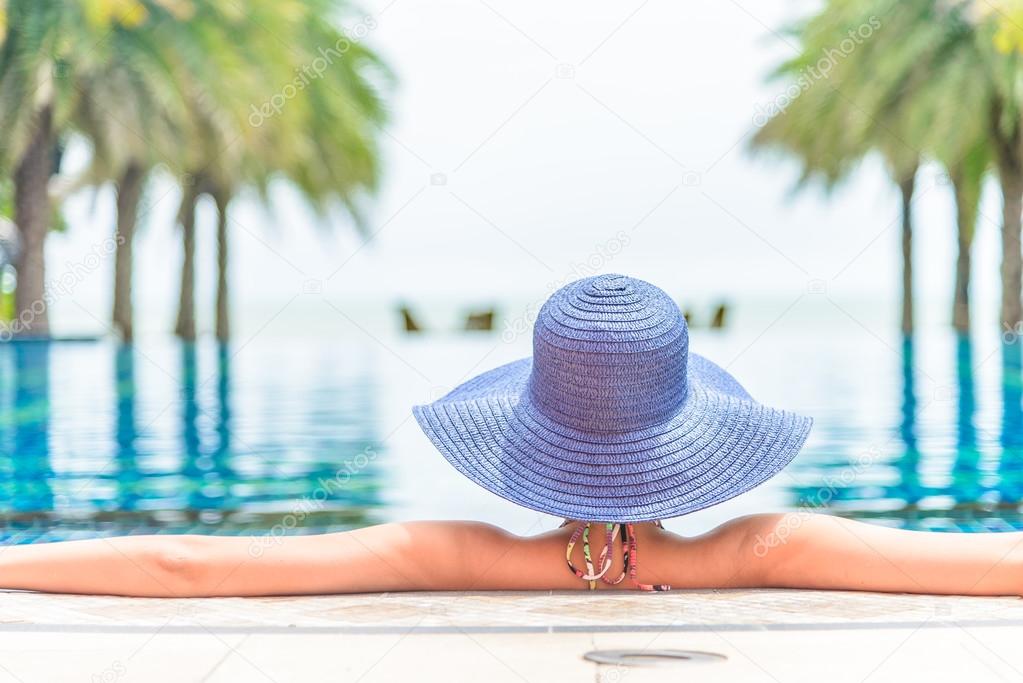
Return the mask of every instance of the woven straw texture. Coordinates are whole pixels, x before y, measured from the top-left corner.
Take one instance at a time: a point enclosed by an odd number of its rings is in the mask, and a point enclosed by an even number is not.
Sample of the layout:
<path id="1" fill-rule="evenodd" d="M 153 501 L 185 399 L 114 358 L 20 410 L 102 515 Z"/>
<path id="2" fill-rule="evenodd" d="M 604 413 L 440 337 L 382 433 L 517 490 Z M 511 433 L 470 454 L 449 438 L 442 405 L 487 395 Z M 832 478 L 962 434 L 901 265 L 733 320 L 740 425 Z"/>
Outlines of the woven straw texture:
<path id="1" fill-rule="evenodd" d="M 448 461 L 472 481 L 507 499 L 531 509 L 573 519 L 617 522 L 654 520 L 678 516 L 719 503 L 755 487 L 781 470 L 799 451 L 807 437 L 813 420 L 758 404 L 728 372 L 703 357 L 690 353 L 687 325 L 676 304 L 663 291 L 644 281 L 620 275 L 602 275 L 573 282 L 554 293 L 541 309 L 534 327 L 533 357 L 507 364 L 475 377 L 432 404 L 412 408 L 421 428 Z"/>

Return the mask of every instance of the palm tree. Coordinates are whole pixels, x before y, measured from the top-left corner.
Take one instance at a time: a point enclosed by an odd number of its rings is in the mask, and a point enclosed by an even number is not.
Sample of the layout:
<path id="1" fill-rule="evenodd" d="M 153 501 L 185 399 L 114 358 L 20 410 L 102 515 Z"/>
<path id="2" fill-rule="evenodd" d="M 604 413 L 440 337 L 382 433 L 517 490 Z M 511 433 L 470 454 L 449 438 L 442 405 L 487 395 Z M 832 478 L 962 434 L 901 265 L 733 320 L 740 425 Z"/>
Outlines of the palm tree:
<path id="1" fill-rule="evenodd" d="M 971 252 L 976 226 L 983 180 L 990 165 L 990 151 L 986 139 L 979 139 L 975 147 L 957 161 L 947 165 L 949 179 L 953 189 L 956 212 L 957 243 L 952 320 L 954 329 L 961 334 L 969 333 L 971 320 L 969 290 L 972 270 L 971 259 Z"/>
<path id="2" fill-rule="evenodd" d="M 181 339 L 192 340 L 197 336 L 194 307 L 196 208 L 202 196 L 214 196 L 218 206 L 224 203 L 224 188 L 235 169 L 252 170 L 251 162 L 263 148 L 261 133 L 246 122 L 251 103 L 260 100 L 267 83 L 283 83 L 293 78 L 289 39 L 293 34 L 294 12 L 271 0 L 254 0 L 246 4 L 244 13 L 213 0 L 198 0 L 193 4 L 194 13 L 189 22 L 173 24 L 164 30 L 164 42 L 174 47 L 167 59 L 189 114 L 184 122 L 186 138 L 195 142 L 185 150 L 181 161 L 182 193 L 178 216 L 182 234 L 182 262 L 179 304 L 175 332 Z M 275 39 L 268 39 L 266 26 L 273 26 Z M 301 12 L 302 4 L 290 9 Z"/>
<path id="3" fill-rule="evenodd" d="M 51 222 L 52 209 L 48 192 L 50 179 L 54 172 L 62 99 L 67 93 L 57 78 L 58 70 L 63 68 L 63 47 L 58 39 L 62 27 L 68 23 L 68 10 L 60 3 L 36 3 L 29 0 L 11 0 L 5 8 L 3 42 L 0 52 L 0 129 L 4 130 L 0 145 L 0 168 L 12 172 L 14 184 L 14 219 L 20 237 L 21 249 L 15 265 L 18 276 L 15 304 L 20 324 L 15 331 L 21 334 L 46 335 L 49 329 L 45 292 L 44 242 Z M 69 42 L 76 45 L 83 36 L 76 31 Z"/>
<path id="4" fill-rule="evenodd" d="M 125 128 L 124 120 L 135 122 L 147 135 L 133 138 L 144 143 L 113 154 L 96 154 L 102 160 L 114 159 L 112 165 L 121 172 L 109 175 L 118 179 L 119 247 L 115 276 L 114 323 L 125 338 L 131 338 L 131 242 L 137 221 L 141 185 L 155 163 L 164 164 L 179 175 L 183 195 L 177 218 L 181 225 L 183 249 L 181 302 L 176 329 L 182 338 L 194 339 L 194 279 L 195 203 L 212 189 L 210 178 L 223 165 L 236 117 L 225 103 L 232 102 L 234 111 L 255 96 L 254 86 L 264 77 L 284 77 L 281 53 L 263 45 L 259 52 L 247 47 L 259 43 L 251 17 L 257 15 L 263 26 L 279 24 L 279 18 L 268 11 L 286 14 L 278 5 L 264 1 L 249 3 L 247 14 L 209 0 L 157 0 L 147 7 L 147 20 L 131 31 L 119 31 L 122 59 L 113 61 L 111 71 L 126 71 L 134 77 L 120 98 L 132 104 L 136 116 L 110 116 Z"/>
<path id="5" fill-rule="evenodd" d="M 952 187 L 956 210 L 957 253 L 951 318 L 953 326 L 960 333 L 968 333 L 970 324 L 969 287 L 971 268 L 970 252 L 975 229 L 982 183 L 990 164 L 990 148 L 986 124 L 990 87 L 978 47 L 975 28 L 968 20 L 964 6 L 939 3 L 931 0 L 899 3 L 885 19 L 884 29 L 893 40 L 876 40 L 866 46 L 864 58 L 877 66 L 864 93 L 864 104 L 887 120 L 897 122 L 906 146 L 911 146 L 943 165 Z"/>
<path id="6" fill-rule="evenodd" d="M 259 16 L 259 7 L 249 6 L 243 24 L 232 26 L 232 37 L 239 45 L 241 64 L 250 65 L 257 59 L 267 63 L 255 95 L 245 88 L 246 97 L 226 97 L 221 93 L 207 95 L 197 123 L 211 150 L 220 150 L 214 157 L 198 159 L 200 181 L 192 192 L 185 192 L 181 213 L 186 255 L 176 333 L 186 339 L 195 337 L 193 265 L 187 256 L 194 247 L 195 204 L 203 194 L 212 197 L 217 213 L 218 274 L 217 278 L 216 337 L 223 342 L 230 338 L 228 212 L 232 198 L 243 188 L 250 187 L 268 204 L 273 180 L 289 180 L 324 218 L 337 204 L 358 218 L 359 195 L 374 189 L 379 170 L 376 137 L 385 113 L 374 82 L 389 75 L 379 59 L 365 47 L 349 40 L 327 18 L 344 7 L 334 0 L 320 0 L 304 4 L 302 12 L 291 13 L 287 21 L 274 21 L 275 31 L 287 50 L 268 53 L 260 39 L 269 16 Z M 279 93 L 265 88 L 265 83 L 292 85 L 297 93 L 269 115 L 253 119 L 254 102 L 268 102 Z M 312 76 L 306 70 L 319 59 L 325 66 Z M 237 39 L 248 30 L 254 33 L 252 42 Z M 266 78 L 267 70 L 278 72 L 279 78 Z M 228 60 L 222 65 L 225 70 L 234 66 Z M 276 5 L 270 4 L 266 12 L 276 11 Z"/>
<path id="7" fill-rule="evenodd" d="M 116 192 L 116 246 L 112 325 L 125 341 L 131 341 L 134 332 L 132 299 L 133 247 L 142 197 L 152 169 L 158 163 L 175 165 L 180 162 L 184 126 L 182 122 L 188 115 L 184 101 L 174 96 L 176 84 L 159 46 L 163 27 L 169 22 L 184 22 L 190 15 L 186 6 L 172 3 L 165 8 L 163 4 L 137 5 L 142 14 L 131 26 L 114 26 L 100 46 L 94 50 L 89 69 L 79 78 L 78 93 L 70 124 L 91 142 L 93 153 L 90 168 L 73 184 L 72 188 L 87 184 L 100 185 L 112 179 Z"/>
<path id="8" fill-rule="evenodd" d="M 799 186 L 820 178 L 830 190 L 841 181 L 872 151 L 880 152 L 901 196 L 902 290 L 901 328 L 906 335 L 913 331 L 912 205 L 921 153 L 905 139 L 912 133 L 898 109 L 886 108 L 884 101 L 860 105 L 864 93 L 875 87 L 871 82 L 879 65 L 871 62 L 872 52 L 866 39 L 847 53 L 838 53 L 836 47 L 859 26 L 870 26 L 875 32 L 873 17 L 900 12 L 893 2 L 848 3 L 834 1 L 797 31 L 803 44 L 802 52 L 777 70 L 776 75 L 807 83 L 797 97 L 769 119 L 753 138 L 753 147 L 759 149 L 780 149 L 798 158 L 802 165 Z M 823 54 L 831 70 L 826 77 L 814 75 Z"/>
<path id="9" fill-rule="evenodd" d="M 977 25 L 978 44 L 986 65 L 991 91 L 988 100 L 988 133 L 1003 199 L 1001 240 L 1003 253 L 1001 267 L 1002 290 L 1001 324 L 1011 330 L 1023 322 L 1023 263 L 1020 244 L 1023 207 L 1023 97 L 1020 92 L 1021 58 L 1023 31 L 1017 25 L 1023 10 L 1018 4 L 994 1 L 977 7 L 981 15 Z"/>
<path id="10" fill-rule="evenodd" d="M 147 176 L 147 168 L 141 163 L 133 161 L 128 163 L 119 177 L 116 187 L 116 210 L 117 214 L 114 289 L 112 313 L 112 324 L 114 329 L 119 332 L 123 340 L 129 341 L 134 337 L 132 294 L 134 240 L 139 208 Z"/>
<path id="11" fill-rule="evenodd" d="M 183 251 L 181 296 L 176 332 L 185 339 L 195 338 L 194 259 L 196 203 L 208 194 L 216 206 L 218 254 L 217 337 L 229 337 L 228 212 L 231 199 L 243 188 L 252 187 L 266 200 L 273 180 L 290 180 L 325 218 L 336 205 L 357 216 L 358 197 L 374 188 L 379 169 L 375 144 L 384 109 L 374 87 L 386 71 L 373 53 L 347 37 L 331 22 L 346 6 L 338 0 L 320 0 L 284 5 L 274 0 L 251 0 L 244 9 L 212 0 L 97 0 L 87 3 L 41 3 L 13 0 L 0 8 L 0 25 L 6 26 L 0 56 L 0 167 L 13 175 L 14 216 L 21 236 L 17 305 L 35 335 L 48 333 L 43 245 L 53 218 L 49 188 L 59 141 L 69 134 L 82 134 L 94 148 L 91 168 L 71 188 L 113 181 L 117 198 L 117 255 L 115 259 L 113 325 L 126 340 L 134 334 L 131 295 L 133 244 L 141 199 L 153 166 L 163 163 L 183 179 L 180 211 Z M 261 125 L 251 125 L 251 107 L 278 94 L 284 84 L 300 93 Z"/>
<path id="12" fill-rule="evenodd" d="M 826 82 L 813 83 L 809 91 L 832 88 L 836 104 L 830 111 L 832 130 L 839 129 L 845 142 L 836 148 L 844 163 L 832 162 L 833 172 L 824 176 L 833 185 L 851 169 L 850 159 L 858 160 L 870 150 L 880 151 L 900 191 L 902 207 L 903 298 L 901 328 L 906 334 L 913 330 L 912 257 L 912 200 L 915 190 L 915 174 L 924 153 L 945 165 L 955 198 L 958 251 L 951 320 L 958 331 L 969 330 L 970 254 L 982 181 L 992 157 L 988 123 L 993 91 L 975 26 L 969 20 L 968 7 L 929 0 L 878 0 L 866 3 L 831 2 L 801 30 L 807 37 L 801 57 L 805 61 L 836 43 L 850 28 L 868 22 L 871 17 L 883 17 L 879 30 L 838 64 Z M 756 135 L 754 146 L 782 147 L 805 161 L 804 179 L 820 168 L 821 141 L 807 147 L 806 132 L 792 129 L 808 125 L 804 93 L 783 115 L 776 116 Z M 781 74 L 793 72 L 791 63 L 782 67 Z M 793 110 L 804 116 L 789 118 Z"/>
<path id="13" fill-rule="evenodd" d="M 1017 0 L 1006 2 L 992 1 L 951 4 L 932 1 L 940 18 L 949 26 L 941 42 L 936 42 L 917 67 L 929 76 L 930 91 L 939 95 L 930 100 L 932 118 L 917 122 L 929 134 L 925 142 L 932 154 L 945 164 L 955 192 L 959 250 L 957 261 L 954 321 L 958 330 L 968 331 L 969 317 L 966 302 L 969 272 L 969 247 L 974 233 L 982 181 L 990 165 L 995 167 L 1002 193 L 1001 324 L 1010 330 L 1023 322 L 1023 263 L 1020 245 L 1023 198 L 1023 136 L 1020 82 L 1023 71 L 1020 63 L 1023 33 L 1017 22 L 1023 18 L 1023 8 Z"/>
<path id="14" fill-rule="evenodd" d="M 1020 148 L 1023 140 L 1018 111 L 1007 102 L 997 97 L 991 108 L 990 119 L 990 131 L 1003 201 L 1002 210 L 1002 229 L 1001 233 L 1002 261 L 1000 270 L 1002 286 L 1001 324 L 1011 330 L 1023 320 L 1023 309 L 1020 298 L 1023 285 L 1023 265 L 1020 256 L 1021 215 L 1023 211 L 1023 153 Z"/>
<path id="15" fill-rule="evenodd" d="M 313 50 L 312 46 L 332 46 L 327 55 L 331 61 L 318 77 L 308 81 L 300 95 L 281 112 L 281 121 L 266 132 L 275 139 L 267 145 L 275 151 L 264 171 L 271 177 L 287 180 L 310 203 L 325 225 L 336 208 L 352 217 L 357 230 L 366 235 L 359 204 L 361 195 L 375 191 L 380 171 L 377 136 L 386 118 L 386 111 L 377 89 L 392 81 L 392 74 L 377 56 L 361 44 L 350 39 L 327 19 L 338 6 L 333 0 L 319 0 L 319 7 L 308 13 L 301 30 L 307 50 L 299 58 L 304 64 L 312 64 L 320 54 L 320 48 Z M 221 247 L 218 265 L 217 338 L 224 341 L 229 335 L 225 220 L 221 209 L 218 225 L 218 243 Z M 262 178 L 256 185 L 265 191 L 266 185 Z"/>
<path id="16" fill-rule="evenodd" d="M 194 304 L 195 262 L 195 233 L 196 205 L 203 194 L 208 183 L 202 173 L 187 175 L 182 181 L 182 196 L 177 217 L 182 233 L 182 259 L 178 314 L 175 325 L 175 334 L 186 342 L 196 339 L 196 330 Z"/>
<path id="17" fill-rule="evenodd" d="M 44 242 L 54 218 L 49 179 L 58 169 L 58 142 L 73 133 L 82 133 L 94 144 L 94 165 L 89 172 L 72 184 L 72 188 L 109 177 L 116 180 L 119 248 L 116 260 L 114 322 L 127 337 L 131 335 L 130 300 L 131 242 L 145 179 L 154 154 L 154 137 L 166 119 L 167 83 L 158 76 L 164 69 L 151 55 L 155 36 L 143 32 L 153 12 L 181 12 L 185 0 L 100 0 L 88 3 L 59 2 L 40 3 L 29 0 L 11 0 L 1 7 L 3 32 L 0 54 L 0 125 L 6 133 L 0 144 L 0 169 L 11 172 L 14 180 L 14 215 L 23 246 L 17 266 L 16 306 L 26 334 L 47 335 L 49 330 L 45 284 Z"/>
<path id="18" fill-rule="evenodd" d="M 958 48 L 944 50 L 947 57 L 942 63 L 933 65 L 936 69 L 919 96 L 932 103 L 927 120 L 920 124 L 928 134 L 924 144 L 933 156 L 944 166 L 953 191 L 956 215 L 955 221 L 957 250 L 952 309 L 952 325 L 959 334 L 967 334 L 970 329 L 970 308 L 971 250 L 976 227 L 983 181 L 991 166 L 992 148 L 987 131 L 986 97 L 989 85 L 976 74 L 982 71 L 973 36 L 968 36 Z"/>
<path id="19" fill-rule="evenodd" d="M 353 217 L 357 228 L 364 229 L 359 209 L 360 195 L 375 190 L 380 170 L 376 139 L 385 118 L 385 110 L 375 85 L 390 80 L 390 73 L 378 57 L 364 46 L 347 38 L 327 17 L 334 15 L 340 3 L 322 0 L 311 4 L 299 29 L 301 52 L 293 56 L 300 64 L 314 64 L 326 44 L 330 62 L 320 75 L 305 82 L 302 92 L 284 108 L 276 121 L 269 121 L 259 152 L 244 162 L 249 170 L 248 177 L 241 173 L 221 185 L 212 195 L 217 208 L 218 270 L 216 308 L 216 335 L 218 340 L 227 341 L 230 335 L 229 309 L 227 213 L 229 202 L 239 186 L 246 182 L 256 188 L 266 200 L 270 181 L 277 178 L 287 181 L 300 192 L 325 222 L 334 208 L 341 208 Z"/>

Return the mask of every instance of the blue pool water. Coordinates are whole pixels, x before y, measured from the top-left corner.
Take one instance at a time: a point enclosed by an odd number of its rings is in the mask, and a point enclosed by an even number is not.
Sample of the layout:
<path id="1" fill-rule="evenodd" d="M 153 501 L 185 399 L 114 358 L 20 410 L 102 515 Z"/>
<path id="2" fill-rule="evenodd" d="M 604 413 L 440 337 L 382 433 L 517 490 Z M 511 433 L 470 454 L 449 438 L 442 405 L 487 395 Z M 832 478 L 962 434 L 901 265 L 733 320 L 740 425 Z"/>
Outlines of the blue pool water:
<path id="1" fill-rule="evenodd" d="M 108 342 L 0 344 L 0 538 L 14 542 L 162 531 L 231 534 L 345 529 L 407 515 L 440 516 L 487 517 L 500 523 L 514 506 L 476 491 L 448 468 L 407 418 L 408 406 L 438 393 L 470 371 L 486 368 L 528 349 L 528 338 L 507 351 L 497 335 L 412 342 L 309 344 L 297 341 L 226 348 L 210 343 L 189 346 L 170 341 L 127 347 Z M 817 424 L 808 446 L 792 465 L 769 485 L 772 506 L 823 508 L 836 513 L 911 528 L 966 531 L 1023 529 L 1023 387 L 1020 345 L 992 337 L 978 344 L 942 332 L 923 339 L 839 344 L 798 335 L 765 337 L 750 351 L 746 334 L 731 340 L 706 334 L 694 338 L 694 347 L 732 368 L 758 397 L 813 415 Z"/>
<path id="2" fill-rule="evenodd" d="M 231 350 L 215 345 L 177 345 L 140 349 L 108 343 L 27 343 L 0 345 L 0 504 L 3 510 L 3 535 L 18 541 L 165 530 L 228 533 L 297 527 L 331 529 L 373 523 L 383 484 L 373 418 L 373 394 L 363 359 L 349 356 L 344 364 L 328 358 L 306 373 L 288 368 L 287 354 L 264 353 L 253 363 L 235 365 Z"/>
<path id="3" fill-rule="evenodd" d="M 903 527 L 946 531 L 999 531 L 1023 529 L 1023 517 L 1020 512 L 1023 490 L 1023 373 L 1019 341 L 990 343 L 979 349 L 967 339 L 949 334 L 940 346 L 949 354 L 948 362 L 936 370 L 923 361 L 918 340 L 904 339 L 897 347 L 900 373 L 892 388 L 897 388 L 885 425 L 875 426 L 872 440 L 849 438 L 853 421 L 828 413 L 819 421 L 818 438 L 793 464 L 788 471 L 790 498 L 797 505 L 822 507 L 841 514 Z M 843 442 L 856 444 L 856 449 L 842 448 Z"/>

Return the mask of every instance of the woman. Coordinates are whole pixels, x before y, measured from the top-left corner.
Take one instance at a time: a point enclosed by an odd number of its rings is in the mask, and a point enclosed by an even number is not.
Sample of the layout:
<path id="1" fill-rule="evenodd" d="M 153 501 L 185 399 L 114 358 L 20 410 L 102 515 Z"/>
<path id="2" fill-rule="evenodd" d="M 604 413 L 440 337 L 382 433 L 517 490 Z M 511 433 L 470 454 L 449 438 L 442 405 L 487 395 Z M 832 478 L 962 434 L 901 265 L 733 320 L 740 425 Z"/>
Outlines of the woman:
<path id="1" fill-rule="evenodd" d="M 745 516 L 695 539 L 665 532 L 657 520 L 687 514 L 746 492 L 780 471 L 797 453 L 810 433 L 811 419 L 757 404 L 728 372 L 688 350 L 688 330 L 679 309 L 665 293 L 646 282 L 618 275 L 604 275 L 573 282 L 555 293 L 540 311 L 534 333 L 534 356 L 481 374 L 432 404 L 413 409 L 421 428 L 452 465 L 476 483 L 522 506 L 571 519 L 558 530 L 530 538 L 515 537 L 496 528 L 472 522 L 416 522 L 381 525 L 342 533 L 284 538 L 268 545 L 246 537 L 142 536 L 9 547 L 0 552 L 0 587 L 40 591 L 161 597 L 286 595 L 421 590 L 537 590 L 628 588 L 657 591 L 678 588 L 781 587 L 1018 596 L 1023 586 L 1023 534 L 958 535 L 900 531 L 809 513 Z"/>

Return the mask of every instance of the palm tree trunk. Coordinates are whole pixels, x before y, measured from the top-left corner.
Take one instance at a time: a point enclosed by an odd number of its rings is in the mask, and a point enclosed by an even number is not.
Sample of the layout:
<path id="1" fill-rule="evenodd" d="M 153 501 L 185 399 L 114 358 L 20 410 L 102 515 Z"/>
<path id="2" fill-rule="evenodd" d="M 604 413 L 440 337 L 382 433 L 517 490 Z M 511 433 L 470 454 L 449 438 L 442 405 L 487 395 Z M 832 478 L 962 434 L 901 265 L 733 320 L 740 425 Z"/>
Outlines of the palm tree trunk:
<path id="1" fill-rule="evenodd" d="M 219 342 L 227 342 L 230 336 L 229 303 L 228 272 L 228 238 L 227 231 L 228 225 L 227 212 L 230 196 L 226 191 L 218 191 L 215 196 L 218 217 L 217 230 L 218 258 L 218 272 L 216 310 L 216 336 Z"/>
<path id="2" fill-rule="evenodd" d="M 35 127 L 25 152 L 19 161 L 14 173 L 14 220 L 20 235 L 20 251 L 16 265 L 17 285 L 15 300 L 17 320 L 14 329 L 15 333 L 22 336 L 44 336 L 49 334 L 48 305 L 45 288 L 45 260 L 44 247 L 52 216 L 48 187 L 54 164 L 54 143 L 52 106 L 47 105 L 38 112 L 34 123 Z"/>
<path id="3" fill-rule="evenodd" d="M 905 175 L 898 182 L 901 195 L 902 211 L 902 297 L 901 328 L 904 335 L 911 335 L 914 329 L 913 296 L 912 232 L 912 210 L 911 206 L 915 188 L 916 165 Z"/>
<path id="4" fill-rule="evenodd" d="M 968 333 L 970 328 L 970 316 L 969 287 L 971 276 L 971 253 L 972 233 L 972 222 L 967 225 L 961 211 L 957 208 L 957 257 L 956 261 L 952 323 L 955 330 L 960 333 Z"/>
<path id="5" fill-rule="evenodd" d="M 1001 101 L 996 99 L 991 108 L 991 134 L 1003 199 L 1002 252 L 1001 273 L 1002 287 L 1001 322 L 1004 331 L 1013 330 L 1023 321 L 1023 303 L 1020 298 L 1023 287 L 1023 266 L 1020 241 L 1023 212 L 1023 148 L 1020 143 L 1023 138 L 1020 122 L 1014 119 L 1010 123 L 1007 130 L 1002 120 L 1003 108 Z"/>
<path id="6" fill-rule="evenodd" d="M 112 323 L 114 328 L 124 341 L 130 341 L 133 337 L 132 279 L 133 267 L 133 243 L 138 216 L 138 211 L 146 176 L 146 169 L 138 162 L 130 162 L 117 182 L 117 220 L 114 288 Z"/>
<path id="7" fill-rule="evenodd" d="M 1002 289 L 1001 323 L 1008 329 L 1015 329 L 1023 319 L 1023 302 L 1021 302 L 1021 290 L 1023 290 L 1023 265 L 1020 242 L 1021 228 L 1021 217 L 1023 217 L 1023 172 L 1019 166 L 1009 169 L 1000 169 L 999 178 L 1003 196 L 1002 255 L 1001 271 Z"/>
<path id="8" fill-rule="evenodd" d="M 975 173 L 961 164 L 949 169 L 949 176 L 952 183 L 956 209 L 957 245 L 958 249 L 956 263 L 952 318 L 953 327 L 958 333 L 967 334 L 970 328 L 970 302 L 969 291 L 971 275 L 971 249 L 975 231 L 983 171 L 983 165 Z"/>
<path id="9" fill-rule="evenodd" d="M 193 341 L 196 337 L 194 302 L 195 267 L 194 263 L 195 247 L 195 221 L 196 205 L 201 194 L 197 183 L 194 178 L 184 189 L 178 216 L 182 231 L 183 258 L 182 263 L 179 306 L 175 332 L 178 337 L 186 341 Z"/>

